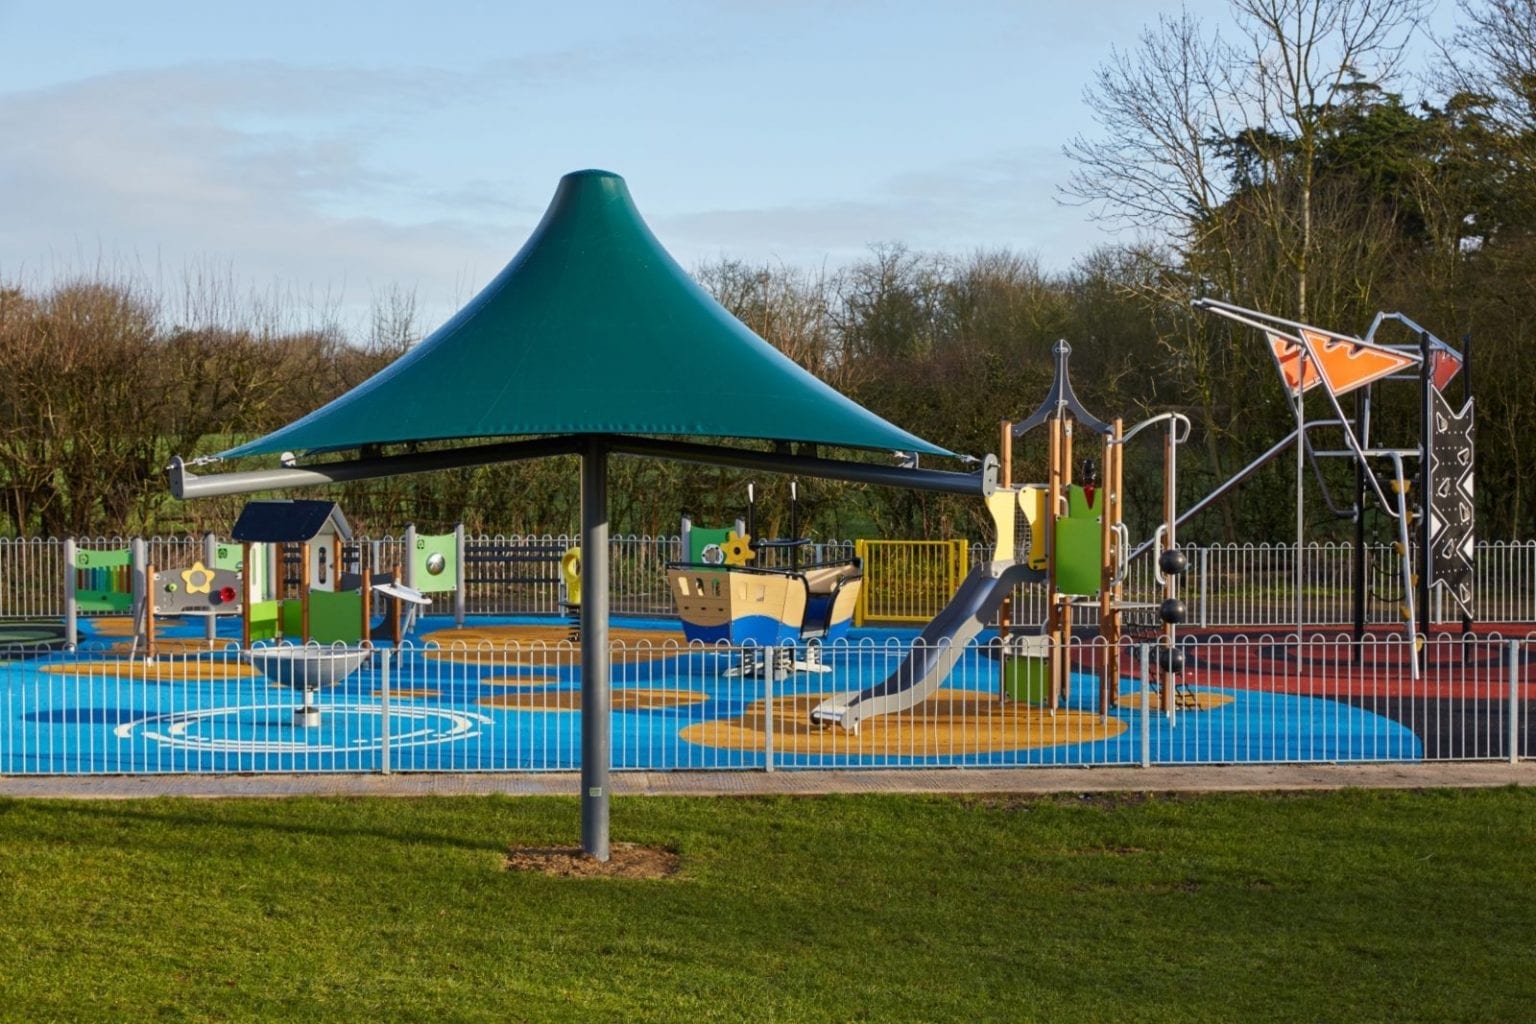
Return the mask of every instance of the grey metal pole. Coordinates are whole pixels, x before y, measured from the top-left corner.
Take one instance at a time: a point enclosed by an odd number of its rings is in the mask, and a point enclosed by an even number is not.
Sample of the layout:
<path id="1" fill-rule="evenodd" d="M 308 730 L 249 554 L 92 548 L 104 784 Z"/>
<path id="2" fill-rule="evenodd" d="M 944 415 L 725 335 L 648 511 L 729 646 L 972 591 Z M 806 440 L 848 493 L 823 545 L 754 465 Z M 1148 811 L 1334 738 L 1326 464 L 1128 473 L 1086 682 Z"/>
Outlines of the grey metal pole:
<path id="1" fill-rule="evenodd" d="M 1415 625 L 1416 635 L 1410 638 L 1415 644 L 1416 665 L 1421 668 L 1427 665 L 1427 645 L 1422 651 L 1417 648 L 1418 634 L 1428 637 L 1433 625 L 1430 597 L 1433 569 L 1431 506 L 1435 483 L 1432 470 L 1435 408 L 1433 386 L 1431 335 L 1426 331 L 1420 331 L 1419 336 L 1421 351 L 1420 381 L 1421 393 L 1420 482 L 1420 515 L 1417 557 L 1415 561 L 1417 597 L 1415 604 L 1418 619 Z"/>
<path id="2" fill-rule="evenodd" d="M 1366 462 L 1357 457 L 1355 461 L 1354 528 L 1354 545 L 1352 551 L 1352 600 L 1353 640 L 1352 663 L 1358 667 L 1362 664 L 1366 617 L 1366 561 L 1364 511 Z M 1368 443 L 1367 408 L 1366 403 L 1369 387 L 1356 392 L 1356 411 L 1357 423 L 1362 431 L 1363 443 Z"/>
<path id="3" fill-rule="evenodd" d="M 775 673 L 774 668 L 777 652 L 775 646 L 770 646 L 765 649 L 764 694 L 764 725 L 765 771 L 770 772 L 775 771 L 774 730 L 774 720 L 773 709 Z"/>
<path id="4" fill-rule="evenodd" d="M 133 624 L 135 649 L 146 643 L 152 624 L 146 621 L 146 599 L 150 584 L 147 575 L 147 544 L 143 537 L 135 537 L 130 542 L 130 564 L 132 597 L 131 616 Z"/>
<path id="5" fill-rule="evenodd" d="M 1510 764 L 1517 764 L 1520 759 L 1520 687 L 1521 665 L 1521 641 L 1517 639 L 1510 639 L 1507 647 L 1508 677 L 1507 738 Z"/>
<path id="6" fill-rule="evenodd" d="M 1202 628 L 1208 625 L 1209 617 L 1208 613 L 1209 599 L 1209 546 L 1207 545 L 1199 548 L 1200 596 L 1200 624 Z"/>
<path id="7" fill-rule="evenodd" d="M 467 612 L 466 573 L 466 541 L 464 525 L 462 521 L 456 524 L 454 532 L 455 556 L 456 567 L 455 572 L 454 615 L 456 626 L 462 628 L 465 624 Z"/>
<path id="8" fill-rule="evenodd" d="M 406 528 L 403 541 L 404 552 L 398 570 L 397 582 L 409 587 L 415 587 L 415 545 L 417 537 L 417 530 L 414 524 L 409 524 Z"/>
<path id="9" fill-rule="evenodd" d="M 1303 548 L 1305 529 L 1305 514 L 1304 509 L 1305 493 L 1304 480 L 1306 446 L 1304 396 L 1305 371 L 1307 364 L 1306 350 L 1304 346 L 1299 355 L 1297 367 L 1298 381 L 1295 396 L 1295 410 L 1298 442 L 1296 448 L 1296 541 L 1294 571 L 1296 622 L 1296 673 L 1299 679 L 1303 674 L 1303 653 L 1302 646 L 1305 629 L 1304 598 L 1304 586 L 1305 574 L 1303 558 Z M 1330 386 L 1323 381 L 1324 388 Z"/>
<path id="10" fill-rule="evenodd" d="M 1151 683 L 1150 656 L 1151 645 L 1142 642 L 1139 646 L 1141 685 L 1139 693 L 1141 756 L 1140 763 L 1142 768 L 1150 768 L 1152 763 L 1150 724 L 1150 687 Z"/>
<path id="11" fill-rule="evenodd" d="M 391 679 L 391 662 L 393 651 L 387 648 L 380 651 L 380 694 L 381 700 L 380 711 L 381 715 L 380 728 L 381 753 L 380 768 L 381 774 L 387 775 L 391 773 L 390 747 L 391 743 L 390 717 L 391 713 L 390 699 Z"/>
<path id="12" fill-rule="evenodd" d="M 203 564 L 211 570 L 216 566 L 218 544 L 217 539 L 211 531 L 204 534 L 202 556 Z M 205 638 L 211 647 L 217 638 L 217 617 L 211 613 L 205 618 Z"/>
<path id="13" fill-rule="evenodd" d="M 611 709 L 609 630 L 609 533 L 607 490 L 607 449 L 601 438 L 587 438 L 582 456 L 581 481 L 582 568 L 581 583 L 582 725 L 581 781 L 582 845 L 584 852 L 600 862 L 609 860 Z"/>
<path id="14" fill-rule="evenodd" d="M 66 637 L 67 648 L 72 651 L 78 646 L 78 608 L 76 592 L 77 578 L 76 574 L 77 544 L 73 537 L 67 537 L 64 542 L 64 598 Z"/>

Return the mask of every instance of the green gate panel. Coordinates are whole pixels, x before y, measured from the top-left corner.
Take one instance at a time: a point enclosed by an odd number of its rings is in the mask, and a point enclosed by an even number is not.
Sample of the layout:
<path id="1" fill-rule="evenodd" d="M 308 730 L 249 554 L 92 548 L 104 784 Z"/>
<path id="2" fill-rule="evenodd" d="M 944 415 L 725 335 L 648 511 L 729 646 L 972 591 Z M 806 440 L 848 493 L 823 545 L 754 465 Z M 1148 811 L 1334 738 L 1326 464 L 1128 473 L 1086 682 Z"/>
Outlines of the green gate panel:
<path id="1" fill-rule="evenodd" d="M 1056 586 L 1059 592 L 1075 596 L 1091 596 L 1099 593 L 1102 577 L 1102 526 L 1096 519 L 1059 518 L 1055 524 Z"/>
<path id="2" fill-rule="evenodd" d="M 89 569 L 123 567 L 131 564 L 131 549 L 127 548 L 108 550 L 77 550 L 75 560 L 75 569 Z"/>
<path id="3" fill-rule="evenodd" d="M 330 592 L 315 590 L 310 593 L 310 639 L 321 644 L 341 643 L 355 646 L 362 641 L 362 594 L 356 591 Z"/>
<path id="4" fill-rule="evenodd" d="M 81 612 L 110 612 L 119 613 L 131 611 L 133 602 L 133 594 L 110 590 L 87 590 L 76 590 L 75 598 L 77 610 Z"/>
<path id="5" fill-rule="evenodd" d="M 243 547 L 239 544 L 220 543 L 215 546 L 214 563 L 213 568 L 237 572 L 242 571 Z"/>
<path id="6" fill-rule="evenodd" d="M 693 563 L 702 563 L 707 561 L 704 556 L 705 549 L 712 545 L 722 548 L 730 535 L 735 531 L 731 528 L 703 528 L 695 526 L 689 530 L 689 549 L 686 560 Z"/>
<path id="7" fill-rule="evenodd" d="M 275 601 L 254 602 L 249 610 L 250 639 L 252 643 L 265 640 L 275 640 L 279 635 L 280 613 L 280 602 Z"/>
<path id="8" fill-rule="evenodd" d="M 282 635 L 297 640 L 302 637 L 303 629 L 303 609 L 302 600 L 295 598 L 290 598 L 280 601 L 280 618 Z"/>
<path id="9" fill-rule="evenodd" d="M 436 593 L 455 590 L 457 586 L 458 572 L 458 553 L 455 533 L 416 537 L 414 549 L 411 553 L 413 573 L 412 579 L 414 588 L 423 593 Z"/>

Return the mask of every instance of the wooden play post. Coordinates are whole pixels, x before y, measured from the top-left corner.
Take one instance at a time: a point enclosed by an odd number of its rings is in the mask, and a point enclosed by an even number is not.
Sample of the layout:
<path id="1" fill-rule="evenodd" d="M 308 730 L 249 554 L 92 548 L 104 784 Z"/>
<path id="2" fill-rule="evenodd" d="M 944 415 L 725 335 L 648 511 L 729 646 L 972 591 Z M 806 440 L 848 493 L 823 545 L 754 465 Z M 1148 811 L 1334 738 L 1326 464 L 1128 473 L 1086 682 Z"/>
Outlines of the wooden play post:
<path id="1" fill-rule="evenodd" d="M 155 587 L 153 583 L 157 571 L 153 564 L 148 564 L 145 569 L 145 578 L 148 584 L 145 588 L 144 614 L 145 656 L 146 661 L 152 661 L 155 656 Z"/>
<path id="2" fill-rule="evenodd" d="M 1073 618 L 1072 599 L 1070 595 L 1061 595 L 1060 600 L 1060 615 L 1059 624 L 1063 655 L 1059 671 L 1061 700 L 1069 700 L 1071 695 L 1071 649 Z M 1063 514 L 1060 507 L 1068 502 L 1066 495 L 1074 480 L 1073 467 L 1073 421 L 1062 414 L 1058 419 L 1061 425 L 1062 439 L 1059 455 L 1061 460 L 1060 471 L 1061 485 L 1058 494 L 1058 504 L 1052 511 L 1052 517 Z"/>
<path id="3" fill-rule="evenodd" d="M 1060 602 L 1057 590 L 1056 550 L 1056 517 L 1062 493 L 1062 485 L 1060 469 L 1061 433 L 1061 418 L 1054 415 L 1048 422 L 1048 442 L 1047 500 L 1044 518 L 1044 543 L 1047 566 L 1048 615 L 1047 632 L 1051 638 L 1051 653 L 1049 670 L 1051 681 L 1050 707 L 1053 711 L 1059 707 L 1061 698 L 1060 669 L 1065 653 L 1062 648 Z"/>
<path id="4" fill-rule="evenodd" d="M 310 636 L 310 591 L 312 583 L 312 577 L 310 561 L 310 546 L 307 541 L 300 544 L 301 555 L 300 582 L 301 622 L 301 643 L 308 644 Z"/>
<path id="5" fill-rule="evenodd" d="M 1012 594 L 1001 601 L 998 620 L 999 648 L 999 693 L 1003 700 L 1007 699 L 1007 678 L 1008 658 L 1006 641 L 1011 627 L 1012 611 Z M 1000 424 L 1000 462 L 1001 490 L 1008 491 L 1012 489 L 1012 422 L 1004 418 Z M 1020 556 L 1015 550 L 1015 559 Z M 998 538 L 1000 544 L 1004 538 Z M 1027 558 L 1027 548 L 1024 557 Z"/>
<path id="6" fill-rule="evenodd" d="M 1120 545 L 1128 541 L 1124 529 L 1124 446 L 1123 419 L 1117 418 L 1113 421 L 1114 441 L 1113 474 L 1111 480 L 1115 537 L 1115 557 L 1112 562 L 1116 575 L 1111 596 L 1113 603 L 1113 622 L 1115 633 L 1115 642 L 1110 648 L 1113 659 L 1111 677 L 1116 694 L 1112 694 L 1112 700 L 1117 695 L 1121 666 L 1121 652 L 1119 644 L 1123 636 L 1123 613 L 1120 606 L 1124 596 L 1124 582 L 1119 576 L 1123 554 Z"/>
<path id="7" fill-rule="evenodd" d="M 403 644 L 403 603 L 398 597 L 391 600 L 391 631 L 393 646 L 398 649 Z M 395 572 L 395 580 L 398 585 L 402 577 L 403 567 L 397 565 Z"/>
<path id="8" fill-rule="evenodd" d="M 1001 488 L 1005 490 L 1012 488 L 1012 422 L 1005 419 L 1001 421 L 1000 448 L 1000 462 Z"/>
<path id="9" fill-rule="evenodd" d="M 1121 624 L 1120 598 L 1122 589 L 1117 577 L 1120 536 L 1118 527 L 1122 520 L 1121 486 L 1122 482 L 1121 471 L 1123 448 L 1123 420 L 1117 417 L 1112 422 L 1112 434 L 1105 437 L 1101 477 L 1103 500 L 1101 519 L 1100 635 L 1105 641 L 1100 680 L 1100 713 L 1107 717 L 1112 709 L 1118 687 L 1120 658 Z"/>
<path id="10" fill-rule="evenodd" d="M 1071 696 L 1072 595 L 1061 592 L 1057 561 L 1060 537 L 1059 519 L 1070 514 L 1069 490 L 1073 480 L 1073 436 L 1076 423 L 1105 439 L 1106 475 L 1100 479 L 1106 494 L 1113 495 L 1113 505 L 1101 505 L 1101 527 L 1112 534 L 1119 522 L 1119 494 L 1121 481 L 1115 471 L 1119 453 L 1111 451 L 1124 439 L 1117 428 L 1096 418 L 1079 402 L 1071 386 L 1068 364 L 1072 346 L 1060 339 L 1052 349 L 1056 362 L 1051 390 L 1032 414 L 1018 424 L 1005 424 L 1003 450 L 1011 456 L 1011 438 L 1043 425 L 1047 430 L 1047 478 L 1042 530 L 1047 582 L 1047 633 L 1051 640 L 1050 670 L 1051 690 L 1049 707 L 1054 711 Z M 1104 600 L 1104 582 L 1113 579 L 1116 564 L 1101 553 L 1099 597 Z M 1073 579 L 1074 588 L 1087 596 L 1091 593 L 1091 563 L 1086 578 Z M 1084 522 L 1085 532 L 1091 531 L 1091 524 Z"/>
<path id="11" fill-rule="evenodd" d="M 364 564 L 360 566 L 361 570 L 361 619 L 360 644 L 370 639 L 371 625 L 372 572 L 371 565 Z"/>

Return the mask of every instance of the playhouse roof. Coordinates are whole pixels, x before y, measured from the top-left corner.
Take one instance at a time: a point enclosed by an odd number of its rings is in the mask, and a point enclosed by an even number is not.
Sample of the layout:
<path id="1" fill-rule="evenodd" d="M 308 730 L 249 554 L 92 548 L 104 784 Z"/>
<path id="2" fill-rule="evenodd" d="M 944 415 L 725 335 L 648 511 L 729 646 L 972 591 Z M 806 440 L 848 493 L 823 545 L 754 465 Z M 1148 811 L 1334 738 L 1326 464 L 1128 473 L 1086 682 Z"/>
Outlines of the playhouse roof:
<path id="1" fill-rule="evenodd" d="M 232 539 L 239 542 L 269 543 L 310 542 L 323 533 L 334 532 L 344 541 L 350 541 L 353 536 L 350 526 L 336 503 L 322 500 L 257 500 L 246 503 L 231 532 Z"/>
<path id="2" fill-rule="evenodd" d="M 804 442 L 862 449 L 951 454 L 873 414 L 800 367 L 726 311 L 671 258 L 640 218 L 622 178 L 607 171 L 587 170 L 565 175 L 539 226 L 504 270 L 454 317 L 396 361 L 345 395 L 271 434 L 224 452 L 226 457 L 276 452 L 342 450 L 377 444 L 530 435 L 660 435 Z"/>

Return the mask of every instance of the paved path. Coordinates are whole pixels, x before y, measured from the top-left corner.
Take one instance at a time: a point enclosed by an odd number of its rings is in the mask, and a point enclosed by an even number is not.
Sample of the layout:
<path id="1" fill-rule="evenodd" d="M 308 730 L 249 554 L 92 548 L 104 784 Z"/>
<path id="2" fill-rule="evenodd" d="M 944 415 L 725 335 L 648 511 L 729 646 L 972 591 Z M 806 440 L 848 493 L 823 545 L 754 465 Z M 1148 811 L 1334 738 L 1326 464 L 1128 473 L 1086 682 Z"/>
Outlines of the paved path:
<path id="1" fill-rule="evenodd" d="M 1150 792 L 1289 791 L 1350 787 L 1401 788 L 1536 786 L 1536 761 L 1321 765 L 1253 765 L 1141 768 L 904 769 L 851 771 L 617 772 L 612 777 L 613 794 L 694 796 L 853 793 L 963 793 L 1002 792 L 1026 794 L 1129 791 Z M 576 796 L 580 778 L 574 773 L 466 773 L 460 774 L 41 776 L 0 776 L 0 797 L 83 799 L 274 797 L 294 796 L 401 797 L 497 794 Z"/>

